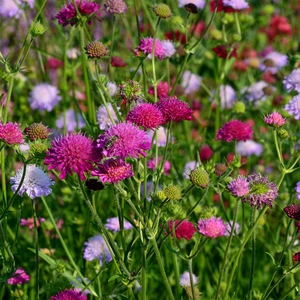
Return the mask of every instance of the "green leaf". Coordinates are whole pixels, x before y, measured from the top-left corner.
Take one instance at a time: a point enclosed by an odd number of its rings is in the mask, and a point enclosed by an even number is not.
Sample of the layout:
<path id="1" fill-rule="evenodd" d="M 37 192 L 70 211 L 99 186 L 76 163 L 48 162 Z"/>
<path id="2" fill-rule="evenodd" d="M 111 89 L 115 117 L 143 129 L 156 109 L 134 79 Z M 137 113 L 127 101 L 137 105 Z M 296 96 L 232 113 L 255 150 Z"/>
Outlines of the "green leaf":
<path id="1" fill-rule="evenodd" d="M 57 266 L 56 265 L 56 264 L 55 260 L 50 257 L 49 256 L 45 254 L 40 251 L 38 253 L 41 258 L 43 259 L 49 264 L 53 267 Z M 32 248 L 27 248 L 34 253 L 36 252 L 36 250 Z"/>

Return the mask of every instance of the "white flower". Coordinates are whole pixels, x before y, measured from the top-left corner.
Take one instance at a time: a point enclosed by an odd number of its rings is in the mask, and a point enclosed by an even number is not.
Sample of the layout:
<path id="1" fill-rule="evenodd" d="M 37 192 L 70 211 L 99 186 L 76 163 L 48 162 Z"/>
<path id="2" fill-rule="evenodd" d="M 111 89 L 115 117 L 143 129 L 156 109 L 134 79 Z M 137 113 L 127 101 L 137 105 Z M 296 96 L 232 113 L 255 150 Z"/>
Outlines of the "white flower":
<path id="1" fill-rule="evenodd" d="M 232 108 L 233 104 L 236 100 L 236 93 L 233 88 L 229 85 L 221 85 L 220 88 L 220 93 L 221 105 L 222 109 L 227 108 L 227 109 Z"/>
<path id="2" fill-rule="evenodd" d="M 164 40 L 162 41 L 161 42 L 161 43 L 165 51 L 165 55 L 163 56 L 167 57 L 170 57 L 174 55 L 176 51 L 175 47 L 173 42 L 169 40 Z"/>
<path id="3" fill-rule="evenodd" d="M 182 78 L 182 82 L 181 85 L 185 88 L 185 92 L 186 94 L 194 92 L 197 92 L 199 89 L 201 84 L 202 78 L 199 76 L 190 72 L 191 71 L 185 71 L 183 74 Z"/>
<path id="4" fill-rule="evenodd" d="M 101 130 L 103 130 L 107 129 L 111 126 L 113 125 L 113 124 L 110 119 L 107 111 L 104 105 L 103 105 L 98 108 L 96 118 L 97 116 L 97 121 Z M 113 109 L 112 105 L 109 103 L 107 106 L 113 120 L 117 123 L 118 119 L 114 110 Z M 117 107 L 118 111 L 119 110 L 121 109 Z"/>
<path id="5" fill-rule="evenodd" d="M 187 271 L 183 273 L 180 277 L 180 285 L 183 287 L 191 286 L 190 277 L 189 271 L 188 273 Z M 195 286 L 198 282 L 198 278 L 193 274 L 192 273 L 193 279 L 193 283 Z"/>
<path id="6" fill-rule="evenodd" d="M 49 195 L 52 191 L 49 187 L 55 183 L 44 173 L 44 172 L 40 167 L 33 164 L 31 164 L 26 166 L 26 173 L 21 187 L 18 193 L 21 196 L 23 196 L 24 192 L 32 199 L 38 197 L 45 196 Z M 17 190 L 22 178 L 24 167 L 21 167 L 17 172 L 15 176 L 10 178 L 10 182 L 12 185 L 12 189 L 14 193 Z"/>

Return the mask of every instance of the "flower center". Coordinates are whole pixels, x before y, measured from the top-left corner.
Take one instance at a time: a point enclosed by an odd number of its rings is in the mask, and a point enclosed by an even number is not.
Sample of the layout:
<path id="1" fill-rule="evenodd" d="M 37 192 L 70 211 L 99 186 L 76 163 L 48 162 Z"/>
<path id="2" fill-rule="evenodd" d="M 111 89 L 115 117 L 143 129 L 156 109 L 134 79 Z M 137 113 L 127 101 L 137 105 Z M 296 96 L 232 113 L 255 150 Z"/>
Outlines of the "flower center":
<path id="1" fill-rule="evenodd" d="M 265 194 L 267 193 L 269 189 L 265 184 L 261 183 L 257 183 L 255 184 L 254 184 L 251 190 L 251 193 L 261 195 L 261 194 Z"/>

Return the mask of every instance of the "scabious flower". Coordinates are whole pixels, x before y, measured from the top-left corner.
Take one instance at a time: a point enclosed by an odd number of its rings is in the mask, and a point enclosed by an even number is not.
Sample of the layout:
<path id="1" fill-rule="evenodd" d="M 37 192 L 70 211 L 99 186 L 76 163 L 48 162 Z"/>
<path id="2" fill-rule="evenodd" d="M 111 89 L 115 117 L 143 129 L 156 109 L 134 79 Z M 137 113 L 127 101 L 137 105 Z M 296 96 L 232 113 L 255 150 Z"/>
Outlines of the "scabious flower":
<path id="1" fill-rule="evenodd" d="M 71 1 L 69 3 L 62 8 L 60 12 L 56 15 L 56 19 L 58 19 L 58 23 L 64 26 L 68 25 L 69 24 L 72 26 L 76 24 L 79 20 L 77 14 L 76 9 Z M 75 0 L 75 3 L 79 12 L 82 17 L 86 17 L 87 19 L 88 24 L 91 24 L 91 20 L 97 15 L 99 15 L 99 11 L 100 7 L 97 3 L 84 0 Z"/>
<path id="2" fill-rule="evenodd" d="M 32 109 L 36 109 L 40 111 L 44 111 L 45 110 L 49 112 L 53 110 L 53 109 L 58 103 L 61 99 L 61 97 L 57 88 L 56 87 L 46 83 L 42 83 L 35 86 L 33 90 L 31 91 L 30 96 L 28 100 Z"/>
<path id="3" fill-rule="evenodd" d="M 293 259 L 295 262 L 299 262 L 300 260 L 300 252 L 298 252 L 293 255 Z"/>
<path id="4" fill-rule="evenodd" d="M 140 44 L 135 50 L 135 55 L 138 56 L 139 56 L 140 52 L 143 52 L 149 58 L 151 58 L 153 46 L 153 38 L 149 37 L 145 37 L 147 38 L 143 38 L 140 42 Z M 160 40 L 156 39 L 155 38 L 154 55 L 154 56 L 158 58 L 160 60 L 164 58 L 166 52 Z"/>
<path id="5" fill-rule="evenodd" d="M 235 90 L 229 85 L 221 85 L 220 88 L 220 93 L 221 105 L 222 109 L 227 109 L 232 108 L 233 105 L 237 98 L 237 96 Z"/>
<path id="6" fill-rule="evenodd" d="M 111 254 L 107 246 L 103 237 L 100 234 L 95 236 L 88 239 L 88 241 L 84 243 L 85 247 L 84 252 L 84 257 L 87 261 L 91 261 L 95 259 L 99 260 L 100 266 L 104 262 L 109 262 L 113 259 L 112 258 Z"/>
<path id="7" fill-rule="evenodd" d="M 153 141 L 154 144 L 158 143 L 158 147 L 165 147 L 166 145 L 167 136 L 168 132 L 167 129 L 163 128 L 164 127 L 160 127 L 156 130 L 157 140 L 156 142 L 156 137 Z M 154 133 L 153 131 L 148 131 L 147 135 L 152 141 Z"/>
<path id="8" fill-rule="evenodd" d="M 253 131 L 250 125 L 244 123 L 238 120 L 231 120 L 223 125 L 218 131 L 217 134 L 217 140 L 223 140 L 227 142 L 231 142 L 232 140 L 239 141 L 245 141 L 252 138 Z"/>
<path id="9" fill-rule="evenodd" d="M 49 195 L 52 191 L 50 187 L 54 183 L 44 172 L 40 167 L 34 164 L 30 165 L 30 164 L 26 166 L 26 171 L 24 179 L 18 194 L 23 197 L 24 192 L 32 199 L 38 197 L 45 196 Z M 21 182 L 23 174 L 24 167 L 21 167 L 17 172 L 15 176 L 10 178 L 10 182 L 12 185 L 12 189 L 15 193 Z"/>
<path id="10" fill-rule="evenodd" d="M 239 234 L 240 232 L 240 224 L 236 223 L 235 224 L 234 229 L 233 228 L 233 222 L 231 219 L 226 225 L 226 231 L 225 236 L 229 236 L 231 231 L 234 230 L 233 234 L 233 236 L 235 236 Z"/>
<path id="11" fill-rule="evenodd" d="M 157 88 L 157 96 L 159 99 L 166 98 L 168 97 L 169 89 L 169 87 L 168 82 L 166 82 L 162 81 L 158 83 Z M 154 95 L 154 87 L 150 87 L 148 90 L 148 93 L 152 95 Z"/>
<path id="12" fill-rule="evenodd" d="M 298 95 L 294 97 L 289 101 L 290 102 L 286 104 L 284 108 L 290 115 L 293 115 L 296 120 L 300 120 L 300 95 Z"/>
<path id="13" fill-rule="evenodd" d="M 21 268 L 19 268 L 14 272 L 13 277 L 9 278 L 7 282 L 10 285 L 20 284 L 24 284 L 30 281 L 30 276 Z"/>
<path id="14" fill-rule="evenodd" d="M 198 222 L 198 229 L 201 234 L 208 237 L 213 238 L 224 236 L 226 232 L 226 225 L 222 219 L 220 218 L 222 217 L 217 218 L 214 216 L 210 217 L 212 218 L 206 219 L 200 219 Z"/>
<path id="15" fill-rule="evenodd" d="M 9 123 L 4 124 L 0 123 L 0 141 L 1 141 L 9 145 L 11 145 L 22 144 L 24 141 L 22 132 L 19 128 L 19 124 L 17 123 L 7 122 Z"/>
<path id="16" fill-rule="evenodd" d="M 295 189 L 297 193 L 296 198 L 300 199 L 300 181 L 298 182 L 297 183 Z"/>
<path id="17" fill-rule="evenodd" d="M 219 57 L 225 59 L 228 57 L 228 58 L 237 57 L 237 50 L 236 48 L 232 49 L 229 46 L 225 45 L 219 45 L 211 49 L 216 53 L 216 55 Z"/>
<path id="18" fill-rule="evenodd" d="M 29 218 L 27 219 L 21 218 L 20 222 L 20 226 L 25 226 L 29 228 L 29 229 L 33 229 L 34 227 L 34 220 L 33 218 Z M 38 218 L 36 221 L 37 227 L 39 227 L 41 223 L 42 223 L 46 220 L 43 218 Z"/>
<path id="19" fill-rule="evenodd" d="M 169 40 L 165 40 L 161 41 L 162 46 L 165 51 L 164 57 L 165 57 L 169 58 L 175 54 L 176 52 L 175 46 L 173 42 Z"/>
<path id="20" fill-rule="evenodd" d="M 237 10 L 241 10 L 245 9 L 249 7 L 249 4 L 244 0 L 222 0 L 222 1 L 224 5 L 224 6 L 233 8 L 233 9 Z"/>
<path id="21" fill-rule="evenodd" d="M 97 114 L 96 118 L 100 128 L 102 130 L 108 129 L 109 127 L 113 125 L 113 124 L 104 105 L 101 105 L 97 110 Z M 117 116 L 113 108 L 111 103 L 110 102 L 107 106 L 109 112 L 114 122 L 116 123 L 118 120 Z M 119 109 L 121 108 L 117 107 L 118 110 L 121 110 Z"/>
<path id="22" fill-rule="evenodd" d="M 290 92 L 290 91 L 295 90 L 299 93 L 300 93 L 300 68 L 293 70 L 289 75 L 284 77 L 283 84 L 285 89 Z"/>
<path id="23" fill-rule="evenodd" d="M 118 217 L 112 217 L 114 218 L 109 218 L 107 219 L 107 223 L 105 225 L 106 229 L 111 230 L 115 233 L 120 231 L 120 222 Z M 128 230 L 133 228 L 133 227 L 129 221 L 124 220 L 123 227 L 124 230 Z"/>
<path id="24" fill-rule="evenodd" d="M 185 120 L 192 120 L 192 115 L 193 111 L 192 109 L 188 107 L 187 103 L 184 102 L 179 100 L 176 96 L 165 98 L 164 98 L 159 101 L 155 103 L 155 105 L 162 113 L 165 119 L 165 123 L 172 121 L 179 122 Z"/>
<path id="25" fill-rule="evenodd" d="M 61 173 L 59 178 L 64 179 L 67 174 L 77 173 L 82 181 L 86 179 L 84 173 L 90 170 L 94 169 L 92 162 L 96 161 L 96 159 L 92 140 L 81 134 L 77 133 L 78 134 L 68 134 L 67 136 L 58 138 L 51 143 L 51 148 L 47 152 L 44 162 L 48 166 L 48 170 L 55 169 Z"/>
<path id="26" fill-rule="evenodd" d="M 34 123 L 24 129 L 24 131 L 27 137 L 32 141 L 38 140 L 39 139 L 44 140 L 42 139 L 47 139 L 50 133 L 50 131 L 46 126 L 41 123 Z"/>
<path id="27" fill-rule="evenodd" d="M 286 213 L 288 217 L 299 221 L 300 219 L 300 205 L 294 203 L 294 204 L 289 205 L 287 206 L 283 209 L 285 213 Z"/>
<path id="28" fill-rule="evenodd" d="M 229 6 L 225 6 L 223 2 L 223 0 L 219 0 L 218 3 L 217 12 L 223 11 L 229 13 L 236 11 L 231 7 Z M 215 10 L 217 2 L 216 0 L 212 0 L 210 4 L 210 11 L 213 12 Z"/>
<path id="29" fill-rule="evenodd" d="M 174 228 L 175 234 L 177 239 L 179 240 L 179 239 L 183 238 L 187 240 L 190 240 L 193 236 L 196 231 L 194 224 L 186 220 L 183 220 L 183 222 L 180 220 L 172 221 L 172 220 L 168 222 L 169 229 L 172 233 L 171 232 L 171 236 L 174 236 L 173 231 L 173 226 Z M 178 227 L 176 227 L 179 223 L 180 221 L 181 223 Z"/>
<path id="30" fill-rule="evenodd" d="M 18 18 L 19 18 L 22 12 L 22 7 L 24 6 L 25 2 L 29 5 L 30 9 L 34 7 L 35 0 L 29 0 L 25 1 L 17 0 L 1 0 L 0 3 L 0 16 L 7 18 L 11 18 L 13 17 L 17 19 Z"/>
<path id="31" fill-rule="evenodd" d="M 187 271 L 182 274 L 181 273 L 180 280 L 180 286 L 184 287 L 191 286 L 191 283 L 189 271 L 188 273 Z M 193 279 L 193 284 L 196 285 L 198 284 L 198 278 L 193 274 L 192 273 Z"/>
<path id="32" fill-rule="evenodd" d="M 241 197 L 249 193 L 249 184 L 247 180 L 247 179 L 242 176 L 239 176 L 238 178 L 231 181 L 228 186 L 228 189 L 233 195 L 237 197 Z"/>
<path id="33" fill-rule="evenodd" d="M 105 160 L 103 164 L 97 164 L 97 169 L 93 170 L 92 173 L 93 176 L 98 176 L 100 180 L 104 183 L 106 182 L 111 183 L 116 183 L 120 181 L 133 176 L 133 171 L 132 167 L 129 163 L 125 163 L 122 159 L 118 159 L 110 158 L 112 159 Z"/>
<path id="34" fill-rule="evenodd" d="M 252 207 L 256 206 L 258 210 L 259 209 L 264 205 L 269 205 L 267 206 L 272 207 L 273 201 L 277 198 L 278 194 L 278 190 L 276 184 L 272 182 L 269 182 L 268 177 L 266 176 L 262 176 L 259 174 L 254 174 L 246 177 L 246 179 L 249 184 L 249 193 L 242 197 L 242 202 L 249 202 L 250 206 Z"/>
<path id="35" fill-rule="evenodd" d="M 76 130 L 77 129 L 81 129 L 86 126 L 83 118 L 80 113 L 74 113 L 76 112 L 72 109 L 68 109 L 66 112 L 66 128 L 67 132 L 71 132 Z M 64 116 L 62 115 L 60 115 L 55 124 L 56 124 L 57 128 L 62 129 L 64 128 Z"/>
<path id="36" fill-rule="evenodd" d="M 148 129 L 152 129 L 153 130 L 157 128 L 163 124 L 165 120 L 163 115 L 161 111 L 154 105 L 150 103 L 143 103 L 135 107 L 130 111 L 128 113 L 126 120 L 135 124 L 142 127 L 146 130 Z"/>
<path id="37" fill-rule="evenodd" d="M 157 169 L 156 161 L 155 157 L 152 158 L 147 161 L 147 167 L 152 170 L 155 171 L 153 170 Z M 171 163 L 169 161 L 165 161 L 163 169 L 165 171 L 163 172 L 165 175 L 169 175 L 169 173 L 171 169 Z M 162 158 L 160 155 L 158 158 L 158 164 L 160 164 Z"/>
<path id="38" fill-rule="evenodd" d="M 147 156 L 145 151 L 151 149 L 151 139 L 147 135 L 147 133 L 131 123 L 120 123 L 113 126 L 106 130 L 104 134 L 100 134 L 97 140 L 97 147 L 101 149 L 104 155 L 110 157 L 118 157 L 123 158 L 130 157 L 139 158 L 141 154 L 143 156 Z"/>
<path id="39" fill-rule="evenodd" d="M 182 76 L 182 80 L 181 84 L 184 88 L 185 90 L 183 91 L 187 94 L 191 93 L 196 92 L 198 91 L 201 85 L 202 79 L 203 78 L 189 71 L 185 71 Z"/>
<path id="40" fill-rule="evenodd" d="M 188 4 L 194 4 L 197 8 L 202 9 L 204 8 L 206 1 L 204 0 L 178 0 L 178 3 L 179 7 L 183 7 Z"/>
<path id="41" fill-rule="evenodd" d="M 121 0 L 107 0 L 104 4 L 104 8 L 107 13 L 114 14 L 124 14 L 127 10 L 127 6 L 125 2 Z"/>
<path id="42" fill-rule="evenodd" d="M 248 101 L 253 102 L 256 106 L 258 103 L 258 101 L 264 101 L 266 100 L 266 96 L 265 92 L 267 88 L 268 90 L 270 87 L 273 92 L 275 88 L 270 86 L 264 81 L 260 81 L 258 82 L 253 84 L 249 87 L 242 89 L 242 92 L 245 93 L 245 97 Z"/>
<path id="43" fill-rule="evenodd" d="M 283 54 L 273 51 L 265 56 L 263 60 L 262 60 L 259 69 L 265 72 L 268 71 L 274 74 L 276 73 L 286 65 L 288 61 L 288 56 L 284 54 Z"/>
<path id="44" fill-rule="evenodd" d="M 263 151 L 263 147 L 262 144 L 255 142 L 251 140 L 246 140 L 248 141 L 241 141 L 236 144 L 236 151 L 239 155 L 248 157 L 254 155 L 259 156 L 261 155 Z"/>
<path id="45" fill-rule="evenodd" d="M 51 296 L 50 300 L 87 300 L 87 296 L 82 293 L 79 289 L 66 289 L 68 290 L 64 290 L 58 293 L 55 296 Z"/>

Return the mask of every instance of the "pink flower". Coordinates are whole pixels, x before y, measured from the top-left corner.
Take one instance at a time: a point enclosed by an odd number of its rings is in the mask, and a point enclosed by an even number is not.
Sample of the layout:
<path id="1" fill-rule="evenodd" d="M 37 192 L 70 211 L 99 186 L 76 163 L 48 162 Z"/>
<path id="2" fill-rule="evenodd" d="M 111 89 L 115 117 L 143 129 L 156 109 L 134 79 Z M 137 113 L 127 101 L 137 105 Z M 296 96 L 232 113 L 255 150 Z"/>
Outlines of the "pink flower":
<path id="1" fill-rule="evenodd" d="M 179 239 L 183 238 L 187 240 L 190 240 L 193 236 L 196 231 L 194 224 L 186 220 L 184 220 L 176 229 L 177 224 L 181 221 L 180 220 L 172 221 L 172 220 L 168 222 L 169 229 L 172 233 L 173 231 L 173 226 L 175 230 L 175 233 L 176 237 L 179 241 Z M 172 236 L 174 236 L 173 232 L 171 235 Z"/>
<path id="2" fill-rule="evenodd" d="M 54 296 L 51 296 L 50 300 L 87 300 L 87 296 L 83 294 L 80 290 L 76 289 L 72 290 L 73 289 L 67 289 L 69 290 L 65 290 L 58 293 Z"/>
<path id="3" fill-rule="evenodd" d="M 201 148 L 200 153 L 200 159 L 203 163 L 203 161 L 208 161 L 211 157 L 213 153 L 213 152 L 209 145 L 205 145 Z"/>
<path id="4" fill-rule="evenodd" d="M 133 176 L 133 171 L 132 167 L 129 163 L 125 163 L 122 159 L 116 159 L 110 158 L 112 159 L 105 160 L 103 164 L 97 164 L 98 169 L 91 172 L 93 176 L 98 176 L 100 180 L 104 183 L 106 182 L 111 183 L 116 183 L 120 181 Z"/>
<path id="5" fill-rule="evenodd" d="M 158 83 L 157 88 L 157 95 L 159 99 L 165 98 L 169 97 L 168 96 L 169 89 L 168 82 L 166 82 L 162 81 Z M 154 87 L 150 87 L 148 91 L 149 94 L 154 95 Z M 171 90 L 171 87 L 170 88 Z"/>
<path id="6" fill-rule="evenodd" d="M 135 107 L 130 111 L 129 112 L 126 118 L 126 120 L 144 128 L 145 130 L 150 129 L 154 130 L 160 126 L 164 123 L 164 118 L 162 113 L 155 105 L 148 103 L 143 103 Z"/>
<path id="7" fill-rule="evenodd" d="M 93 143 L 89 138 L 79 133 L 77 134 L 69 134 L 56 140 L 52 141 L 51 147 L 47 152 L 44 162 L 48 166 L 48 170 L 55 169 L 61 172 L 59 179 L 64 179 L 67 174 L 77 173 L 80 177 L 81 180 L 85 180 L 85 176 L 84 173 L 89 171 L 93 169 L 93 164 L 91 164 L 97 160 L 94 150 Z"/>
<path id="8" fill-rule="evenodd" d="M 282 116 L 282 115 L 277 112 L 274 112 L 269 115 L 270 116 L 266 116 L 265 115 L 264 120 L 268 125 L 276 127 L 280 127 L 284 125 L 286 121 Z"/>
<path id="9" fill-rule="evenodd" d="M 149 37 L 142 39 L 139 46 L 135 49 L 135 53 L 138 57 L 139 55 L 139 53 L 142 52 L 146 55 L 152 54 L 153 44 L 153 38 Z M 154 56 L 161 60 L 162 59 L 165 57 L 165 50 L 161 42 L 157 38 L 155 41 L 154 54 Z"/>
<path id="10" fill-rule="evenodd" d="M 228 186 L 229 191 L 235 196 L 237 197 L 241 197 L 249 193 L 249 184 L 246 178 L 240 176 L 236 179 L 231 181 Z"/>
<path id="11" fill-rule="evenodd" d="M 76 10 L 72 2 L 70 2 L 62 8 L 60 12 L 56 15 L 56 19 L 58 19 L 58 23 L 64 26 L 68 25 L 69 24 L 72 26 L 76 24 L 79 20 L 78 16 L 77 15 Z M 89 25 L 90 23 L 91 25 L 91 21 L 94 16 L 99 14 L 98 10 L 100 9 L 100 6 L 96 3 L 84 0 L 75 0 L 75 3 L 79 12 L 82 17 L 86 17 Z"/>
<path id="12" fill-rule="evenodd" d="M 246 142 L 244 141 L 251 139 L 252 139 L 253 130 L 252 130 L 251 126 L 242 122 L 238 120 L 232 120 L 223 125 L 218 131 L 217 134 L 217 140 L 223 140 L 227 142 L 229 142 L 233 140 L 242 141 Z"/>
<path id="13" fill-rule="evenodd" d="M 10 122 L 9 123 L 3 124 L 0 123 L 0 140 L 9 145 L 22 144 L 24 141 L 22 132 L 19 128 L 19 124 L 18 123 L 14 123 Z"/>
<path id="14" fill-rule="evenodd" d="M 223 220 L 219 217 L 220 218 L 217 218 L 214 216 L 208 219 L 200 219 L 198 222 L 198 229 L 201 234 L 208 237 L 213 238 L 224 236 L 226 233 L 226 225 Z"/>
<path id="15" fill-rule="evenodd" d="M 156 163 L 155 165 L 155 159 L 156 161 L 155 157 L 154 157 L 149 160 L 148 159 L 147 166 L 148 168 L 154 171 L 157 167 Z M 169 175 L 169 174 L 171 167 L 171 163 L 169 161 L 165 161 L 164 166 L 164 173 L 165 175 Z M 158 164 L 160 164 L 162 157 L 160 157 L 162 156 L 158 157 Z"/>
<path id="16" fill-rule="evenodd" d="M 21 268 L 19 268 L 14 272 L 13 277 L 9 278 L 7 282 L 10 285 L 20 284 L 24 284 L 30 281 L 30 276 Z"/>
<path id="17" fill-rule="evenodd" d="M 24 219 L 23 217 L 20 221 L 20 226 L 25 226 L 29 228 L 29 229 L 33 229 L 34 227 L 34 219 L 32 218 Z M 37 226 L 38 227 L 41 225 L 39 224 L 45 221 L 45 219 L 43 218 L 39 218 L 36 220 Z"/>
<path id="18" fill-rule="evenodd" d="M 174 121 L 177 122 L 185 120 L 192 120 L 192 116 L 193 110 L 188 107 L 187 103 L 184 102 L 179 100 L 176 96 L 172 96 L 174 97 L 165 98 L 155 103 L 155 106 L 159 109 L 160 109 L 164 116 L 166 121 L 164 122 L 166 123 L 170 121 Z"/>

